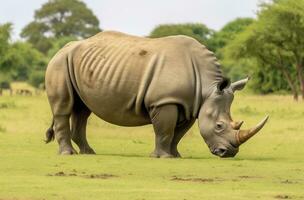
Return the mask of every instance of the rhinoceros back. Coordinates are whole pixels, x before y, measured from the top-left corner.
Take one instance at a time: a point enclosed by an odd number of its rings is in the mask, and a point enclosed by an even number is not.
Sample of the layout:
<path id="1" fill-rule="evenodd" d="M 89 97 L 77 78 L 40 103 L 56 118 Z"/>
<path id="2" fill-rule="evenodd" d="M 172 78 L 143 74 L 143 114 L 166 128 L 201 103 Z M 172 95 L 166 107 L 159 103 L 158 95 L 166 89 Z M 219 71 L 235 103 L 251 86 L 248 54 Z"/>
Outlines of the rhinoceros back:
<path id="1" fill-rule="evenodd" d="M 85 40 L 79 42 L 72 55 L 72 60 L 69 64 L 71 79 L 76 90 L 83 101 L 96 115 L 107 121 L 118 125 L 133 126 L 147 124 L 151 122 L 148 113 L 149 107 L 158 106 L 162 104 L 173 103 L 180 105 L 190 112 L 195 96 L 195 79 L 193 74 L 192 63 L 186 48 L 181 44 L 176 45 L 175 39 L 150 39 L 131 36 L 115 32 L 104 32 Z M 184 47 L 179 50 L 178 45 Z"/>

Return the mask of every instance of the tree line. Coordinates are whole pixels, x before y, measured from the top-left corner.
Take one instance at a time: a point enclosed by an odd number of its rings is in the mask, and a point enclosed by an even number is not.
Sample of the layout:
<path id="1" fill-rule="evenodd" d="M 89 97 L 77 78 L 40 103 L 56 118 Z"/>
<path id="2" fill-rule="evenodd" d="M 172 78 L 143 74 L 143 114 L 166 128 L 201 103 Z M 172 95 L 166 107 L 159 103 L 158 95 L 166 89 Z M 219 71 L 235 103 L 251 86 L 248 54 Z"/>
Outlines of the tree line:
<path id="1" fill-rule="evenodd" d="M 304 0 L 273 0 L 260 4 L 256 18 L 238 18 L 228 23 L 219 31 L 213 30 L 201 23 L 171 24 L 162 24 L 154 28 L 148 36 L 154 38 L 172 35 L 186 35 L 194 38 L 211 50 L 215 52 L 222 65 L 223 72 L 234 81 L 249 75 L 253 77 L 249 87 L 255 92 L 265 94 L 274 92 L 291 93 L 296 101 L 300 94 L 304 99 L 304 79 L 303 75 L 304 61 Z M 18 80 L 27 81 L 36 87 L 42 86 L 44 79 L 44 73 L 48 60 L 65 44 L 70 41 L 89 37 L 101 31 L 98 19 L 85 3 L 79 0 L 50 0 L 39 9 L 35 11 L 34 20 L 24 27 L 20 35 L 23 41 L 11 42 L 12 24 L 8 23 L 0 25 L 0 87 L 7 86 L 9 82 Z"/>
<path id="2" fill-rule="evenodd" d="M 99 27 L 99 21 L 92 11 L 87 7 L 85 3 L 79 0 L 49 0 L 47 3 L 43 4 L 41 8 L 35 11 L 34 20 L 24 27 L 20 35 L 22 39 L 21 41 L 13 42 L 11 38 L 13 24 L 9 23 L 0 25 L 0 88 L 9 88 L 9 83 L 12 81 L 26 81 L 35 87 L 43 87 L 45 70 L 48 62 L 60 48 L 70 41 L 77 40 L 89 37 L 101 31 Z"/>

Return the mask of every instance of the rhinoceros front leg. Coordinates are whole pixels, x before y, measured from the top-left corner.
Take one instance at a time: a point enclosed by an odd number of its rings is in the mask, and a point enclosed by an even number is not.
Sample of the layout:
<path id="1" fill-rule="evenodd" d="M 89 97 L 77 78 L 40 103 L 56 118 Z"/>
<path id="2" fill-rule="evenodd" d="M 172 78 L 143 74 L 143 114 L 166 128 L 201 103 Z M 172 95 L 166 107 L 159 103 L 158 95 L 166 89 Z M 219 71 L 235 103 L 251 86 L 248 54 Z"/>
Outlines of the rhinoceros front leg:
<path id="1" fill-rule="evenodd" d="M 155 157 L 160 158 L 158 157 L 167 158 L 174 157 L 171 152 L 171 145 L 174 134 L 174 131 L 176 126 L 178 115 L 178 110 L 176 105 L 163 105 L 165 106 L 158 107 L 153 109 L 150 113 L 150 115 L 153 126 L 155 133 L 155 150 L 151 153 L 151 157 Z"/>
<path id="2" fill-rule="evenodd" d="M 72 140 L 76 143 L 80 150 L 79 154 L 95 154 L 94 150 L 89 146 L 86 136 L 86 130 L 87 120 L 91 113 L 91 112 L 85 105 L 81 104 L 77 104 L 75 105 L 73 110 L 71 119 L 72 125 Z"/>
<path id="3" fill-rule="evenodd" d="M 178 144 L 181 139 L 192 126 L 194 124 L 195 120 L 196 119 L 190 119 L 189 121 L 185 121 L 177 125 L 175 129 L 174 136 L 172 140 L 171 147 L 171 152 L 174 157 L 181 157 L 180 153 L 179 153 L 177 148 Z"/>

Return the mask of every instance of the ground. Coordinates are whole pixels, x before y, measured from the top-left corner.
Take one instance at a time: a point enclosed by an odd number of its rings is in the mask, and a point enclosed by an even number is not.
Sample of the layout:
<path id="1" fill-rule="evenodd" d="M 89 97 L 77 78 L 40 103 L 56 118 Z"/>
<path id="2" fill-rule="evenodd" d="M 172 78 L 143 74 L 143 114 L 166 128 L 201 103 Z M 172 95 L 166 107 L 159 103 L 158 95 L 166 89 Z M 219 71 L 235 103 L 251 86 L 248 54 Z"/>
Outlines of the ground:
<path id="1" fill-rule="evenodd" d="M 57 143 L 44 144 L 44 134 L 51 122 L 51 114 L 45 94 L 37 96 L 4 96 L 0 98 L 0 200 L 58 200 L 62 199 L 85 200 L 90 199 L 129 200 L 167 200 L 176 199 L 180 200 L 211 199 L 304 199 L 304 102 L 293 102 L 291 96 L 265 96 L 247 95 L 242 92 L 237 94 L 233 104 L 232 113 L 235 119 L 245 120 L 244 128 L 253 126 L 267 114 L 271 115 L 270 120 L 264 129 L 256 136 L 241 147 L 240 152 L 235 158 L 223 159 L 213 156 L 209 151 L 199 133 L 196 123 L 182 141 L 179 149 L 184 158 L 180 159 L 162 159 L 150 158 L 149 155 L 153 148 L 154 138 L 152 126 L 132 128 L 119 127 L 107 123 L 93 116 L 89 119 L 88 138 L 97 155 L 57 156 L 58 147 Z"/>

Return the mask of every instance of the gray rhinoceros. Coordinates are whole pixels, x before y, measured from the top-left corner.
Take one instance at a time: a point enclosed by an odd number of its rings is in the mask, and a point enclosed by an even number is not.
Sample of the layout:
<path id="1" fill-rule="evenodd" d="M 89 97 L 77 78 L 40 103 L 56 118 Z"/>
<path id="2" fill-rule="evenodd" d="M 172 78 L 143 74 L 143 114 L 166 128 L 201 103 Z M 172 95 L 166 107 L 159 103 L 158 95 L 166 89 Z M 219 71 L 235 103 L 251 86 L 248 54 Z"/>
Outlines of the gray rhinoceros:
<path id="1" fill-rule="evenodd" d="M 213 154 L 222 157 L 228 157 L 235 156 L 238 151 L 238 147 L 261 129 L 266 122 L 267 118 L 255 127 L 249 130 L 240 130 L 241 122 L 233 122 L 230 113 L 230 107 L 233 100 L 233 93 L 237 90 L 242 90 L 249 78 L 230 84 L 228 79 L 223 77 L 216 58 L 213 53 L 194 39 L 184 36 L 173 36 L 155 39 L 137 37 L 111 31 L 106 31 L 84 40 L 69 43 L 59 51 L 49 63 L 46 73 L 46 90 L 53 115 L 53 122 L 46 134 L 46 143 L 56 138 L 59 144 L 59 154 L 72 154 L 76 153 L 71 143 L 71 139 L 79 146 L 80 153 L 89 154 L 95 153 L 88 143 L 86 137 L 86 129 L 87 119 L 92 112 L 107 122 L 123 126 L 140 126 L 152 123 L 155 131 L 155 149 L 151 156 L 158 157 L 180 157 L 177 148 L 178 143 L 192 125 L 198 119 L 201 134 Z"/>

